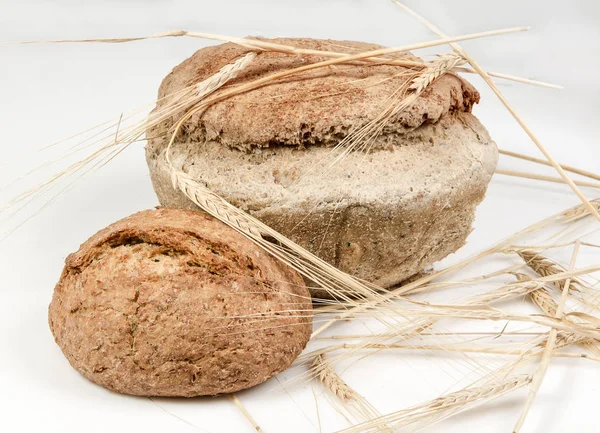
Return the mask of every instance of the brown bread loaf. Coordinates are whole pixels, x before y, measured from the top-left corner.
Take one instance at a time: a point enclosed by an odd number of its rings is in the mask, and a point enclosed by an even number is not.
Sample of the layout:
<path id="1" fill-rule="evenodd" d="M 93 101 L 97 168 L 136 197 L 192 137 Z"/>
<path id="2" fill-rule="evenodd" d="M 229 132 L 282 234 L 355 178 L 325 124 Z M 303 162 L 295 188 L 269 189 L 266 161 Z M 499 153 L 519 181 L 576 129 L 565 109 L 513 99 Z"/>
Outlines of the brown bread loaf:
<path id="1" fill-rule="evenodd" d="M 199 211 L 162 209 L 139 212 L 113 224 L 93 236 L 75 253 L 69 256 L 49 308 L 49 324 L 56 341 L 73 367 L 91 381 L 118 392 L 145 396 L 196 396 L 234 392 L 260 383 L 289 367 L 308 342 L 312 328 L 310 296 L 301 277 L 229 227 Z"/>

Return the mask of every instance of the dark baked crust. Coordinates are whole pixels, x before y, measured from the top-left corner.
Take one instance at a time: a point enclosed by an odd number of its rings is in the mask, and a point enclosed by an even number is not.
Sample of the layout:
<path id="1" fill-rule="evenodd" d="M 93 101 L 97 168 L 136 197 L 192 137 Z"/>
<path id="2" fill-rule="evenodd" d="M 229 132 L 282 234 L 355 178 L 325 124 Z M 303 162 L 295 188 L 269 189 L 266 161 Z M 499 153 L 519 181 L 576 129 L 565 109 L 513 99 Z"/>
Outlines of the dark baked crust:
<path id="1" fill-rule="evenodd" d="M 161 396 L 197 396 L 233 392 L 253 386 L 288 368 L 305 346 L 311 334 L 311 305 L 308 291 L 301 277 L 229 227 L 200 212 L 169 209 L 159 209 L 137 213 L 114 224 L 99 232 L 82 245 L 79 251 L 69 256 L 49 308 L 49 324 L 56 341 L 73 367 L 89 379 L 110 389 L 127 394 Z"/>
<path id="2" fill-rule="evenodd" d="M 195 115 L 185 124 L 183 135 L 178 141 L 185 141 L 185 136 L 195 140 L 214 140 L 239 149 L 277 145 L 303 146 L 308 145 L 335 145 L 352 131 L 375 119 L 391 101 L 389 97 L 410 78 L 402 66 L 370 65 L 364 63 L 358 67 L 354 65 L 339 65 L 307 71 L 223 101 L 212 106 L 201 115 Z M 426 90 L 419 99 L 408 108 L 390 119 L 381 135 L 401 134 L 427 123 L 435 123 L 445 114 L 452 111 L 470 111 L 473 104 L 479 101 L 479 94 L 473 86 L 456 75 L 445 74 Z M 201 49 L 174 69 L 163 81 L 159 89 L 157 109 L 170 101 L 167 96 L 210 77 L 222 67 L 241 57 L 250 50 L 235 44 L 228 43 Z M 242 84 L 271 74 L 328 59 L 322 57 L 294 55 L 275 52 L 262 52 L 230 85 Z M 360 42 L 293 38 L 267 40 L 303 48 L 353 53 L 383 48 L 378 45 Z M 181 115 L 176 116 L 149 131 L 149 148 L 158 152 L 166 144 L 164 138 L 169 128 Z M 385 57 L 414 60 L 420 59 L 408 53 L 395 53 Z"/>

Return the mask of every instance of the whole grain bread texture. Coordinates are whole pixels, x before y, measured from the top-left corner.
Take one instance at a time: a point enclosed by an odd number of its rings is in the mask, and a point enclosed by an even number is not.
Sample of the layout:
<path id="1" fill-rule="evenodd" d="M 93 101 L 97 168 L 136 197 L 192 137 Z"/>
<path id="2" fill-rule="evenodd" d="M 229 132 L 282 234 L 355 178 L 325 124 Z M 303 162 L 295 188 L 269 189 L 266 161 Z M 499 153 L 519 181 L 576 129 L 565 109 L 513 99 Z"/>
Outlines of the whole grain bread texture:
<path id="1" fill-rule="evenodd" d="M 49 325 L 57 343 L 72 366 L 89 380 L 117 392 L 145 396 L 183 396 L 187 397 L 235 392 L 259 384 L 289 367 L 308 342 L 312 328 L 310 296 L 302 278 L 294 271 L 281 264 L 234 230 L 201 212 L 165 208 L 140 212 L 117 222 L 94 235 L 68 258 L 49 307 Z"/>
<path id="2" fill-rule="evenodd" d="M 345 272 L 383 287 L 394 286 L 461 247 L 471 230 L 476 207 L 483 198 L 497 162 L 497 147 L 471 110 L 480 96 L 473 86 L 455 74 L 447 73 L 430 85 L 412 105 L 391 117 L 377 135 L 363 141 L 364 147 L 330 163 L 332 148 L 378 116 L 387 106 L 400 102 L 399 89 L 415 76 L 403 67 L 356 63 L 312 70 L 280 80 L 215 104 L 186 120 L 170 151 L 172 163 L 224 198 Z M 160 86 L 156 110 L 166 107 L 170 96 L 185 87 L 202 81 L 246 53 L 248 49 L 229 43 L 202 49 L 173 69 Z M 174 123 L 184 114 L 178 114 L 158 126 L 149 128 L 146 155 L 154 188 L 162 205 L 183 208 L 195 208 L 194 204 L 173 187 L 165 153 Z M 235 86 L 275 73 L 319 61 L 326 58 L 261 51 L 251 65 L 229 84 Z M 307 39 L 273 39 L 278 43 L 313 49 L 353 53 L 382 48 L 378 45 L 357 42 Z M 408 52 L 387 57 L 420 61 Z"/>

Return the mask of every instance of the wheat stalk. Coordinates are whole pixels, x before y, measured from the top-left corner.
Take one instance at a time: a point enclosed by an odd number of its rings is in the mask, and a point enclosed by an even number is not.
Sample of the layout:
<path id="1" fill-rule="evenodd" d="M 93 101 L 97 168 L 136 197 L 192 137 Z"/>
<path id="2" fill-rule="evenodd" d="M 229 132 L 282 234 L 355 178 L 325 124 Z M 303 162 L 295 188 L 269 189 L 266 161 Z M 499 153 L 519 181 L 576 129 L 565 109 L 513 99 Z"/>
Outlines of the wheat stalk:
<path id="1" fill-rule="evenodd" d="M 566 183 L 562 178 L 536 174 L 532 173 L 510 170 L 496 169 L 494 174 L 499 174 L 514 177 L 518 177 L 528 179 L 544 181 L 548 182 L 564 184 Z M 592 182 L 573 180 L 573 183 L 579 186 L 589 187 L 594 188 L 600 188 L 600 182 Z"/>
<path id="2" fill-rule="evenodd" d="M 264 432 L 260 426 L 257 423 L 252 416 L 234 393 L 230 394 L 231 400 L 240 411 L 246 419 L 252 426 L 255 431 L 259 433 L 263 433 Z"/>
<path id="3" fill-rule="evenodd" d="M 490 400 L 530 384 L 533 379 L 533 375 L 526 375 L 510 376 L 516 368 L 522 367 L 536 360 L 544 352 L 544 348 L 537 345 L 521 354 L 518 359 L 510 362 L 495 370 L 461 390 L 408 409 L 396 412 L 353 427 L 344 432 L 361 433 L 374 431 L 379 425 L 383 424 L 397 428 L 409 425 L 413 425 L 418 422 L 425 422 L 425 428 L 442 420 Z M 560 338 L 556 342 L 556 347 L 563 347 L 576 341 L 576 337 L 571 334 L 566 334 L 564 339 L 562 334 L 558 334 Z M 544 341 L 538 337 L 539 342 Z"/>
<path id="4" fill-rule="evenodd" d="M 475 345 L 441 344 L 432 345 L 398 344 L 391 343 L 387 344 L 382 343 L 362 344 L 354 344 L 346 343 L 339 347 L 345 349 L 378 350 L 398 350 L 421 351 L 419 350 L 446 352 L 456 352 L 482 354 L 517 356 L 523 357 L 529 354 L 530 350 L 516 349 L 510 349 L 499 347 L 483 347 Z M 586 359 L 597 362 L 600 362 L 600 357 L 596 356 L 590 356 L 586 353 L 554 352 L 552 357 Z M 557 346 L 568 346 L 582 341 L 582 339 L 572 334 L 560 334 L 557 338 Z M 532 353 L 536 356 L 542 356 L 544 353 Z M 342 335 L 336 337 L 346 337 Z"/>
<path id="5" fill-rule="evenodd" d="M 528 161 L 533 162 L 547 166 L 552 166 L 548 161 L 538 158 L 533 157 L 516 152 L 502 149 L 500 149 L 497 151 L 501 154 Z M 571 166 L 563 164 L 560 164 L 563 169 L 567 171 L 581 175 L 595 180 L 600 181 L 600 175 Z"/>
<path id="6" fill-rule="evenodd" d="M 339 361 L 373 344 L 373 340 L 376 340 L 375 344 L 394 339 L 406 340 L 420 333 L 434 325 L 439 318 L 450 317 L 456 317 L 498 320 L 502 317 L 507 320 L 533 321 L 548 326 L 558 326 L 570 332 L 569 324 L 551 322 L 546 318 L 533 318 L 529 316 L 517 316 L 487 307 L 491 304 L 524 295 L 541 289 L 546 282 L 533 280 L 529 277 L 522 274 L 514 274 L 518 278 L 518 283 L 512 283 L 486 293 L 470 297 L 461 304 L 441 305 L 435 305 L 427 303 L 416 303 L 421 307 L 417 310 L 401 310 L 413 318 L 410 322 L 403 326 L 396 326 L 384 333 L 373 334 L 363 343 L 350 346 L 344 344 L 335 346 L 309 353 L 300 357 L 302 359 L 321 353 L 331 352 L 341 349 L 347 349 L 335 360 Z M 566 273 L 545 277 L 548 279 L 559 278 L 564 275 L 571 275 Z M 429 308 L 439 309 L 439 316 Z M 423 318 L 416 320 L 420 316 L 424 316 Z"/>
<path id="7" fill-rule="evenodd" d="M 58 40 L 33 40 L 9 42 L 0 42 L 0 44 L 24 44 L 47 43 L 125 43 L 150 39 L 173 37 L 188 37 L 222 41 L 235 43 L 241 46 L 255 50 L 271 51 L 292 54 L 312 55 L 326 57 L 342 57 L 347 54 L 333 51 L 306 49 L 255 39 L 241 38 L 223 35 L 205 33 L 191 32 L 184 30 L 176 30 L 153 35 L 125 38 L 68 39 Z M 543 87 L 557 89 L 563 89 L 563 87 L 555 84 L 489 71 L 487 73 L 491 76 L 507 80 Z M 425 66 L 421 62 L 387 58 L 381 57 L 371 57 L 363 60 L 369 63 L 421 68 Z M 463 72 L 473 74 L 479 73 L 471 68 L 461 67 L 457 67 L 455 72 Z"/>
<path id="8" fill-rule="evenodd" d="M 409 89 L 413 90 L 418 93 L 420 93 L 432 83 L 441 76 L 456 67 L 465 63 L 464 59 L 460 56 L 455 54 L 444 54 L 439 56 L 439 59 L 433 62 L 429 63 L 427 68 L 420 75 L 413 79 L 412 83 L 410 84 Z"/>

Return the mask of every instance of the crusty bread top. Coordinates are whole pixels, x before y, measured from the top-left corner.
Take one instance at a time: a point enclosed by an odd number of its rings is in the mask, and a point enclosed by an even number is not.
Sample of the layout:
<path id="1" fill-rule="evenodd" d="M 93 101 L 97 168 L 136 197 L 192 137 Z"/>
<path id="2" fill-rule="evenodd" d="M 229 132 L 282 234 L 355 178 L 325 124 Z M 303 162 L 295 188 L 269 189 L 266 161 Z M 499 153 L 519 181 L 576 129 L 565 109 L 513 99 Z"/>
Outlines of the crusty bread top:
<path id="1" fill-rule="evenodd" d="M 142 243 L 157 245 L 175 251 L 184 252 L 207 268 L 214 272 L 226 274 L 232 272 L 245 273 L 251 277 L 274 281 L 288 281 L 292 283 L 292 291 L 299 296 L 305 294 L 300 277 L 295 271 L 279 262 L 236 231 L 214 218 L 202 212 L 177 209 L 161 208 L 154 210 L 145 210 L 118 221 L 98 232 L 81 245 L 80 249 L 67 257 L 65 269 L 76 273 L 105 252 L 105 247 L 114 248 L 118 246 Z"/>
<path id="2" fill-rule="evenodd" d="M 361 63 L 357 65 L 337 65 L 312 70 L 288 77 L 260 88 L 228 99 L 212 106 L 201 115 L 195 115 L 185 124 L 184 133 L 191 139 L 218 141 L 231 147 L 243 149 L 276 145 L 302 146 L 309 145 L 335 145 L 350 132 L 372 120 L 391 102 L 390 98 L 410 76 L 401 73 L 409 71 L 404 67 Z M 442 115 L 452 111 L 470 111 L 473 104 L 479 102 L 479 94 L 471 84 L 454 74 L 446 74 L 430 86 L 415 103 L 392 118 L 386 126 L 384 134 L 402 134 L 426 123 L 436 123 Z M 234 61 L 250 50 L 232 43 L 228 43 L 201 49 L 174 69 L 160 85 L 158 109 L 170 99 L 160 99 L 201 81 L 216 73 L 221 67 Z M 316 56 L 293 55 L 274 52 L 262 52 L 230 85 L 245 83 L 282 71 L 328 59 Z M 378 49 L 382 46 L 362 42 L 281 38 L 268 41 L 304 48 L 349 53 L 356 53 Z M 160 136 L 181 114 L 149 132 L 149 137 Z M 420 60 L 410 53 L 398 53 L 385 56 L 399 59 Z"/>

